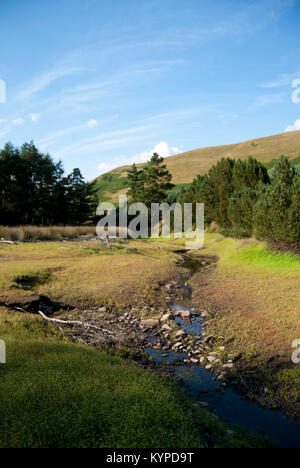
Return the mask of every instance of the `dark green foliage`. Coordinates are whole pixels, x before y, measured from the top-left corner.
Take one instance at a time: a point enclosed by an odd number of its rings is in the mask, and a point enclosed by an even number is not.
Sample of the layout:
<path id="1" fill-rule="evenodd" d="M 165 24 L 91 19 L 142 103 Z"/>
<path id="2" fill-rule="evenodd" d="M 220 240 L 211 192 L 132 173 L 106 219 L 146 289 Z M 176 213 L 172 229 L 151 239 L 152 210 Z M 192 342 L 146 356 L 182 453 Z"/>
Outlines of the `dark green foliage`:
<path id="1" fill-rule="evenodd" d="M 133 164 L 133 165 L 128 171 L 128 175 L 127 173 L 129 188 L 128 195 L 132 203 L 138 202 L 141 201 L 144 193 L 144 183 L 143 172 L 142 170 L 138 170 L 135 164 Z"/>
<path id="2" fill-rule="evenodd" d="M 239 237 L 250 236 L 254 233 L 261 239 L 283 240 L 292 242 L 300 241 L 300 174 L 296 167 L 292 165 L 286 157 L 281 157 L 272 170 L 272 176 L 271 181 L 265 167 L 250 156 L 247 161 L 222 159 L 214 166 L 210 170 L 207 176 L 198 176 L 187 189 L 181 190 L 178 194 L 177 201 L 181 203 L 205 203 L 205 219 L 206 225 L 216 221 L 225 234 Z"/>
<path id="3" fill-rule="evenodd" d="M 234 188 L 232 180 L 233 171 L 234 165 L 234 161 L 229 158 L 222 158 L 217 164 L 210 169 L 208 176 L 209 182 L 212 189 L 212 194 L 214 194 L 214 205 L 212 214 L 216 222 L 222 226 L 227 227 L 230 223 L 228 213 L 229 201 L 232 194 Z"/>
<path id="4" fill-rule="evenodd" d="M 235 162 L 233 169 L 232 178 L 232 183 L 235 189 L 240 190 L 245 186 L 254 189 L 260 181 L 265 184 L 269 183 L 269 178 L 267 170 L 262 164 L 253 158 L 250 155 L 247 161 L 243 161 L 239 160 Z"/>
<path id="5" fill-rule="evenodd" d="M 160 203 L 166 200 L 168 192 L 174 187 L 171 183 L 172 177 L 163 162 L 165 160 L 156 153 L 154 153 L 150 161 L 144 166 L 142 170 L 138 170 L 134 164 L 128 172 L 129 192 L 130 202 L 142 202 L 149 206 L 153 203 Z"/>
<path id="6" fill-rule="evenodd" d="M 0 153 L 0 224 L 15 225 L 27 224 L 38 225 L 63 224 L 81 224 L 89 220 L 96 207 L 94 201 L 94 185 L 85 183 L 79 169 L 75 169 L 69 176 L 63 178 L 64 172 L 61 162 L 55 163 L 48 154 L 45 155 L 39 152 L 33 142 L 24 144 L 21 148 L 16 148 L 7 143 Z"/>
<path id="7" fill-rule="evenodd" d="M 184 196 L 181 194 L 185 194 L 186 190 L 189 188 L 190 184 L 179 184 L 175 186 L 169 191 L 169 192 L 167 196 L 166 202 L 170 204 L 171 205 L 177 201 L 180 202 L 180 197 Z"/>
<path id="8" fill-rule="evenodd" d="M 255 189 L 245 186 L 243 186 L 240 191 L 236 190 L 230 198 L 228 214 L 230 219 L 234 226 L 236 234 L 239 233 L 238 237 L 251 236 L 253 228 L 253 208 L 257 199 L 257 194 Z"/>
<path id="9" fill-rule="evenodd" d="M 268 238 L 276 240 L 282 240 L 295 241 L 300 239 L 299 222 L 300 213 L 299 206 L 299 176 L 294 168 L 290 163 L 286 157 L 281 157 L 274 169 L 272 184 L 268 186 L 266 190 L 261 193 L 258 201 L 255 207 L 255 212 L 254 221 L 257 234 L 259 237 Z"/>

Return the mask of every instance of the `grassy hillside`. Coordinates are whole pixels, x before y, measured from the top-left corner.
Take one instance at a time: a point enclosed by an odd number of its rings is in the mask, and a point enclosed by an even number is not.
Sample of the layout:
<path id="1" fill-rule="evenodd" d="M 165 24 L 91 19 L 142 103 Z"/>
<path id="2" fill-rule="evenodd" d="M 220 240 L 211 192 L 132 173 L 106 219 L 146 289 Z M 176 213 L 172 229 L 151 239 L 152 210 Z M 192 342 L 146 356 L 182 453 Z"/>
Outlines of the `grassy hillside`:
<path id="1" fill-rule="evenodd" d="M 260 161 L 267 164 L 270 169 L 273 165 L 275 160 L 282 155 L 289 156 L 292 160 L 300 157 L 300 131 L 285 133 L 263 138 L 259 138 L 236 144 L 198 149 L 166 158 L 166 164 L 173 176 L 173 184 L 190 183 L 197 174 L 205 174 L 210 168 L 214 164 L 223 157 L 246 159 L 251 155 Z M 98 178 L 97 183 L 99 191 L 100 200 L 108 200 L 117 201 L 119 193 L 125 193 L 127 186 L 126 174 L 129 166 L 125 166 L 116 169 Z"/>

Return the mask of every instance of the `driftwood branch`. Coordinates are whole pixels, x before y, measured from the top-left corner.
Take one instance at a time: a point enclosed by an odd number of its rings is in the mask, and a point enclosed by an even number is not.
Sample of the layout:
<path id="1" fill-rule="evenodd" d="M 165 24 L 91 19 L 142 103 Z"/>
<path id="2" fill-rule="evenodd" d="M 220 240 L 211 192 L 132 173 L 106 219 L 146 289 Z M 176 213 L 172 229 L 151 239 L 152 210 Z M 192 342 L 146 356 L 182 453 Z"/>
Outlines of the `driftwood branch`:
<path id="1" fill-rule="evenodd" d="M 0 244 L 6 244 L 13 245 L 18 243 L 16 242 L 10 241 L 1 239 L 0 242 Z"/>
<path id="2" fill-rule="evenodd" d="M 59 319 L 55 319 L 47 317 L 42 311 L 38 311 L 38 313 L 42 318 L 46 320 L 58 324 L 56 325 L 67 326 L 78 326 L 86 328 L 90 328 L 91 330 L 95 330 L 101 332 L 103 332 L 103 329 L 87 323 L 79 321 L 67 321 Z"/>

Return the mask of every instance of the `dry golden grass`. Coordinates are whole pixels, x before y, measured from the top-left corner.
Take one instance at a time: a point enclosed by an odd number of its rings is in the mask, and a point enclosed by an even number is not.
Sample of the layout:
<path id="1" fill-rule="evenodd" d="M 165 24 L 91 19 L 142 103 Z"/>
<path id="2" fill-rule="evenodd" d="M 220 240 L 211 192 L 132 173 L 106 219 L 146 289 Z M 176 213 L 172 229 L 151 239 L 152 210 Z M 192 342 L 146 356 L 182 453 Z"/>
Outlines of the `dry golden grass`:
<path id="1" fill-rule="evenodd" d="M 15 301 L 23 300 L 35 294 L 42 294 L 63 302 L 84 307 L 110 301 L 114 301 L 120 304 L 130 303 L 136 298 L 151 298 L 153 286 L 159 281 L 168 278 L 176 272 L 176 256 L 169 253 L 162 248 L 151 245 L 146 242 L 131 242 L 118 249 L 107 251 L 99 241 L 92 241 L 76 242 L 54 242 L 12 245 L 0 245 L 0 296 Z M 28 291 L 13 287 L 14 279 L 19 276 L 27 276 L 50 271 L 51 275 L 47 282 L 36 287 L 34 291 Z"/>
<path id="2" fill-rule="evenodd" d="M 51 240 L 57 240 L 61 238 L 73 239 L 83 235 L 96 235 L 95 226 L 53 226 L 45 227 L 33 226 L 29 225 L 27 226 L 20 226 L 14 227 L 4 226 L 0 226 L 0 239 L 2 238 L 6 240 L 23 242 L 24 241 Z"/>

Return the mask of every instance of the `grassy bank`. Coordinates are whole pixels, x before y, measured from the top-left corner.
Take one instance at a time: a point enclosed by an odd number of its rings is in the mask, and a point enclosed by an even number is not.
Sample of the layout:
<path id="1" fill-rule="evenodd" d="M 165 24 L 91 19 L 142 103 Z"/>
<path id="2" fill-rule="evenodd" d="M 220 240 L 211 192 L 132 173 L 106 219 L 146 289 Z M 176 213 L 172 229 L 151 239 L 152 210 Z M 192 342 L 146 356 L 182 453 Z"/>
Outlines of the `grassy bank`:
<path id="1" fill-rule="evenodd" d="M 224 447 L 259 446 L 266 445 L 263 440 L 245 434 L 239 429 L 226 426 L 217 417 L 205 410 L 194 406 L 192 400 L 175 384 L 166 378 L 160 377 L 134 364 L 117 357 L 94 351 L 83 346 L 71 343 L 57 335 L 52 326 L 45 325 L 36 316 L 15 314 L 0 307 L 0 337 L 6 341 L 8 356 L 7 364 L 0 367 L 0 447 L 99 447 L 118 448 L 122 447 L 139 448 L 144 447 L 163 448 L 220 446 Z"/>
<path id="2" fill-rule="evenodd" d="M 194 292 L 194 306 L 209 309 L 212 318 L 208 322 L 208 332 L 220 337 L 219 342 L 225 343 L 228 350 L 234 355 L 242 355 L 237 364 L 237 374 L 234 379 L 244 393 L 251 397 L 272 408 L 281 408 L 300 419 L 300 368 L 291 362 L 292 342 L 300 337 L 300 258 L 290 253 L 275 253 L 269 250 L 267 245 L 252 239 L 242 240 L 226 239 L 217 234 L 207 234 L 204 253 L 219 257 L 216 268 L 196 275 L 192 281 Z M 243 379 L 242 385 L 240 375 Z"/>

